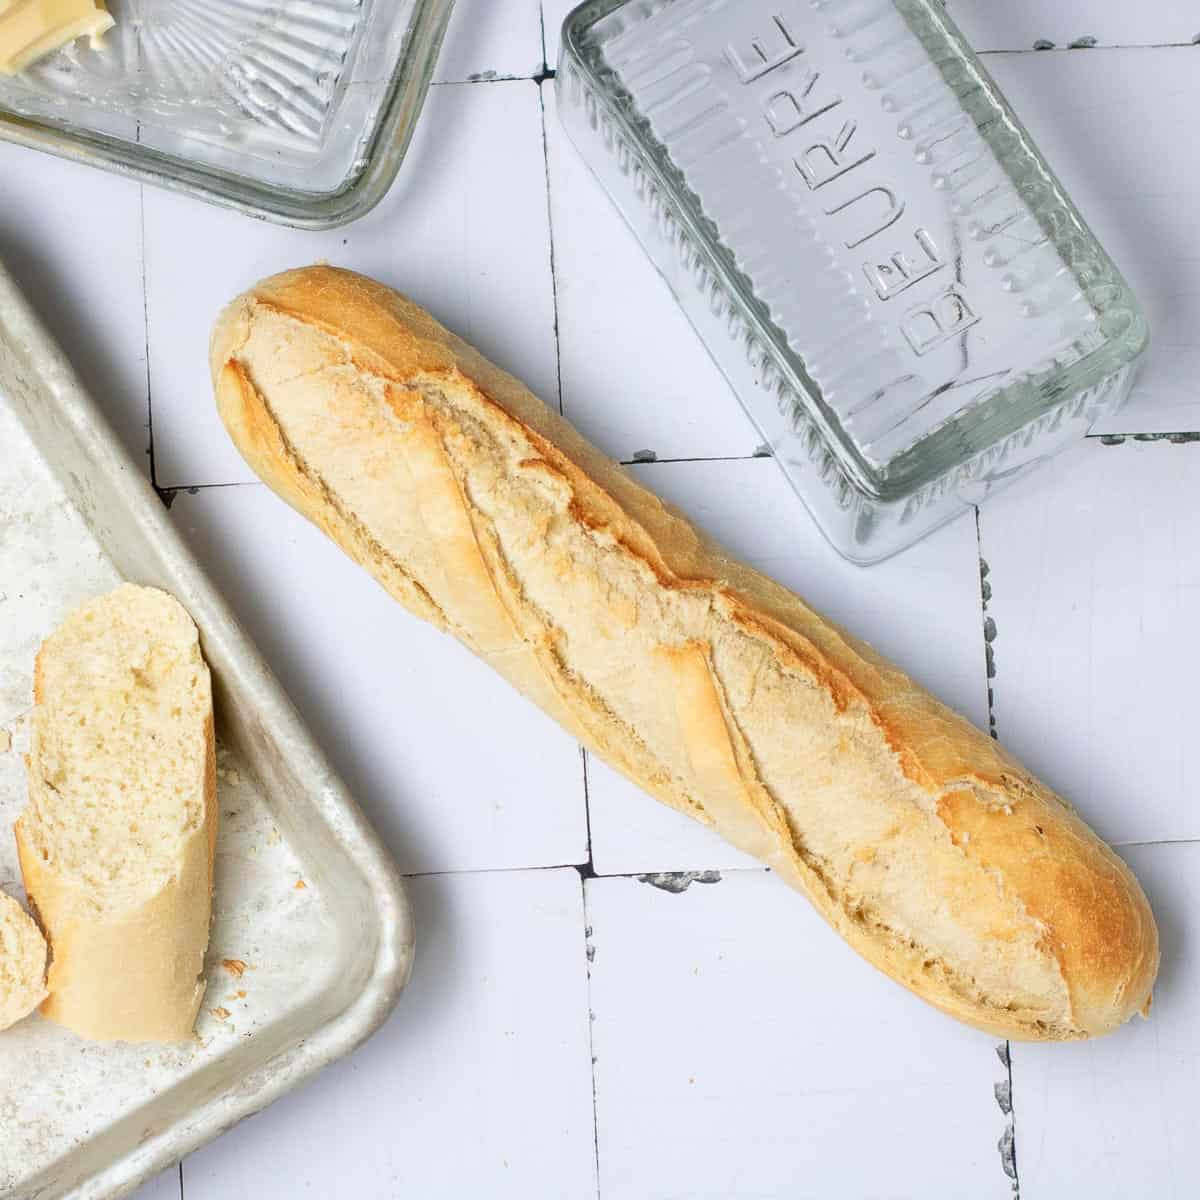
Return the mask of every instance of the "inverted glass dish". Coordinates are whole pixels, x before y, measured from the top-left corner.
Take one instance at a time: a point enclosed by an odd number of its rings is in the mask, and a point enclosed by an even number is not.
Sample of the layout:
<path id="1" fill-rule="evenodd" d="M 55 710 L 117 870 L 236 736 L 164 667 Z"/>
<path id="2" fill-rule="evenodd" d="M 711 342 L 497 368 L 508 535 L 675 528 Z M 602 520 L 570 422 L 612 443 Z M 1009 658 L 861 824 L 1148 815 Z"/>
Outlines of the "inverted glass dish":
<path id="1" fill-rule="evenodd" d="M 427 90 L 454 0 L 109 0 L 116 25 L 95 48 L 81 39 L 15 77 L 0 77 L 0 137 L 292 225 L 322 229 L 360 217 L 384 195 L 397 174 Z"/>
<path id="2" fill-rule="evenodd" d="M 928 0 L 589 0 L 566 18 L 557 82 L 560 113 L 573 139 L 657 265 L 791 482 L 835 547 L 855 562 L 877 561 L 910 544 L 1081 435 L 1123 402 L 1148 334 L 1138 304 L 984 69 L 939 5 Z"/>

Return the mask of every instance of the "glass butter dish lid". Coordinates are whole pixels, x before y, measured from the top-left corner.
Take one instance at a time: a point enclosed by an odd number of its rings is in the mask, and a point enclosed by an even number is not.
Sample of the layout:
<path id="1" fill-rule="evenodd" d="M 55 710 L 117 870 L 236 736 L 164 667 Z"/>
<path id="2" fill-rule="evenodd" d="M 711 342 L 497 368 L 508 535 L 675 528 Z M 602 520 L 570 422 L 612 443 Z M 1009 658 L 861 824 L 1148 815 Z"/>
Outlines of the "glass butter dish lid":
<path id="1" fill-rule="evenodd" d="M 0 76 L 0 137 L 300 227 L 331 227 L 361 215 L 383 196 L 395 177 L 426 93 L 454 0 L 108 0 L 116 25 L 95 44 L 80 39 L 15 76 Z"/>
<path id="2" fill-rule="evenodd" d="M 982 66 L 934 0 L 589 0 L 566 18 L 558 78 L 559 112 L 571 136 L 650 254 L 794 486 L 835 547 L 854 561 L 873 562 L 905 547 L 1042 459 L 1073 442 L 1125 400 L 1148 330 L 1136 301 Z"/>

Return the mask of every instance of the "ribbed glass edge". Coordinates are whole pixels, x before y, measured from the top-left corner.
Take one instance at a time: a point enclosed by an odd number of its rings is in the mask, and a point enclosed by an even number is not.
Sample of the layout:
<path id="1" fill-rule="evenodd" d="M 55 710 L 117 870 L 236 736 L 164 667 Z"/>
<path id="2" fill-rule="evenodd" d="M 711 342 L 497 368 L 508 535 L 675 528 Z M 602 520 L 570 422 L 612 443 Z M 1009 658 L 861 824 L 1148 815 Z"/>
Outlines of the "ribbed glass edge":
<path id="1" fill-rule="evenodd" d="M 884 503 L 854 494 L 840 481 L 821 498 L 804 487 L 794 459 L 780 462 L 786 476 L 840 554 L 861 565 L 870 565 L 892 556 L 998 492 L 1050 458 L 1083 447 L 1090 427 L 1121 409 L 1136 377 L 1137 363 L 1131 362 L 1097 383 L 1060 401 L 1020 428 L 902 500 Z"/>
<path id="2" fill-rule="evenodd" d="M 876 503 L 903 503 L 968 465 L 954 454 L 936 454 L 936 431 L 919 444 L 927 465 L 888 478 L 867 463 L 822 402 L 818 389 L 716 235 L 697 198 L 645 122 L 632 112 L 632 100 L 613 72 L 587 52 L 587 31 L 629 0 L 587 0 L 564 19 L 557 84 L 564 121 L 571 102 L 584 105 L 588 124 L 600 134 L 606 153 L 616 157 L 622 174 L 631 175 L 635 193 L 659 225 L 658 232 L 675 250 L 709 305 L 725 309 L 731 342 L 736 343 L 782 415 L 793 420 L 797 436 L 824 443 L 840 485 Z M 978 408 L 976 433 L 994 426 L 997 442 L 1021 431 L 1061 405 L 1062 398 L 1089 391 L 1139 357 L 1148 345 L 1148 325 L 1125 280 L 1090 230 L 993 81 L 949 18 L 924 0 L 894 0 L 918 38 L 939 30 L 954 43 L 958 58 L 1005 116 L 1006 125 L 983 134 L 1042 228 L 1059 249 L 1099 318 L 1106 341 L 1067 368 L 1054 362 L 1019 376 Z M 1018 389 L 1039 391 L 1045 397 L 1043 412 L 1014 428 L 998 401 Z M 717 347 L 708 346 L 721 369 L 731 376 L 731 364 Z M 962 427 L 946 422 L 944 443 L 956 439 Z M 758 425 L 753 408 L 739 392 L 744 407 Z M 572 100 L 567 87 L 577 83 L 581 93 Z M 1074 241 L 1068 241 L 1063 227 L 1073 230 Z M 1090 283 L 1080 277 L 1080 271 L 1090 271 Z M 678 298 L 692 317 L 686 297 Z"/>
<path id="3" fill-rule="evenodd" d="M 1016 187 L 1042 230 L 1057 250 L 1096 316 L 1105 341 L 1065 369 L 1058 362 L 1024 373 L 1005 387 L 999 396 L 1019 388 L 1034 388 L 1043 394 L 1052 410 L 1064 394 L 1086 391 L 1139 358 L 1148 347 L 1150 332 L 1145 316 L 1129 284 L 1090 227 L 1000 89 L 946 11 L 929 0 L 893 0 L 917 38 L 927 47 L 940 36 L 950 42 L 958 54 L 957 61 L 1004 117 L 1004 123 L 977 128 Z M 1053 390 L 1045 386 L 1055 376 L 1061 381 Z M 940 67 L 945 78 L 950 71 L 949 63 Z M 979 420 L 988 419 L 981 410 Z"/>
<path id="4" fill-rule="evenodd" d="M 418 0 L 405 37 L 405 54 L 394 73 L 374 131 L 362 157 L 365 166 L 331 193 L 312 193 L 251 183 L 243 178 L 105 135 L 57 126 L 0 109 L 0 139 L 104 170 L 122 177 L 203 200 L 254 217 L 297 228 L 316 230 L 335 228 L 362 217 L 380 202 L 392 185 L 405 156 L 430 85 L 455 0 Z"/>

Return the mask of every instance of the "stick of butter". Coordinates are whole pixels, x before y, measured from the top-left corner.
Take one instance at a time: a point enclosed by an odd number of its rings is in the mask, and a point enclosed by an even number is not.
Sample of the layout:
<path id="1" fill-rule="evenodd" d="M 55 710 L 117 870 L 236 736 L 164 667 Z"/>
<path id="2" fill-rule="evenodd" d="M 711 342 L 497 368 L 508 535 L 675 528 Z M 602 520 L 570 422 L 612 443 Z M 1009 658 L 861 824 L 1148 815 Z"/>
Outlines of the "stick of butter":
<path id="1" fill-rule="evenodd" d="M 0 0 L 0 74 L 11 74 L 21 71 L 37 60 L 73 40 L 85 36 L 96 39 L 115 24 L 103 0 Z"/>

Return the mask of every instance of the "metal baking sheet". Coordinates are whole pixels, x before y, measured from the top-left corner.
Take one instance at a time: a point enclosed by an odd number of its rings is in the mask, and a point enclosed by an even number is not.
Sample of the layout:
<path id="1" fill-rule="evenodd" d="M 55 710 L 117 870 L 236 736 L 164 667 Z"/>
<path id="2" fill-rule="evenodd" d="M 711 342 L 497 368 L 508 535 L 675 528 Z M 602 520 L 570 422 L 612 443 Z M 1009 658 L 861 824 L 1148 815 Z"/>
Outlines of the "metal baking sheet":
<path id="1" fill-rule="evenodd" d="M 196 620 L 214 679 L 221 816 L 207 990 L 194 1042 L 175 1047 L 88 1043 L 36 1014 L 0 1036 L 0 1196 L 5 1200 L 118 1197 L 307 1078 L 369 1036 L 391 1011 L 407 978 L 412 954 L 412 919 L 396 869 L 261 659 L 176 534 L 153 491 L 116 441 L 67 364 L 0 267 L 0 887 L 22 897 L 11 826 L 25 803 L 24 752 L 27 748 L 32 666 L 37 645 L 74 604 L 128 579 L 174 593 Z"/>

